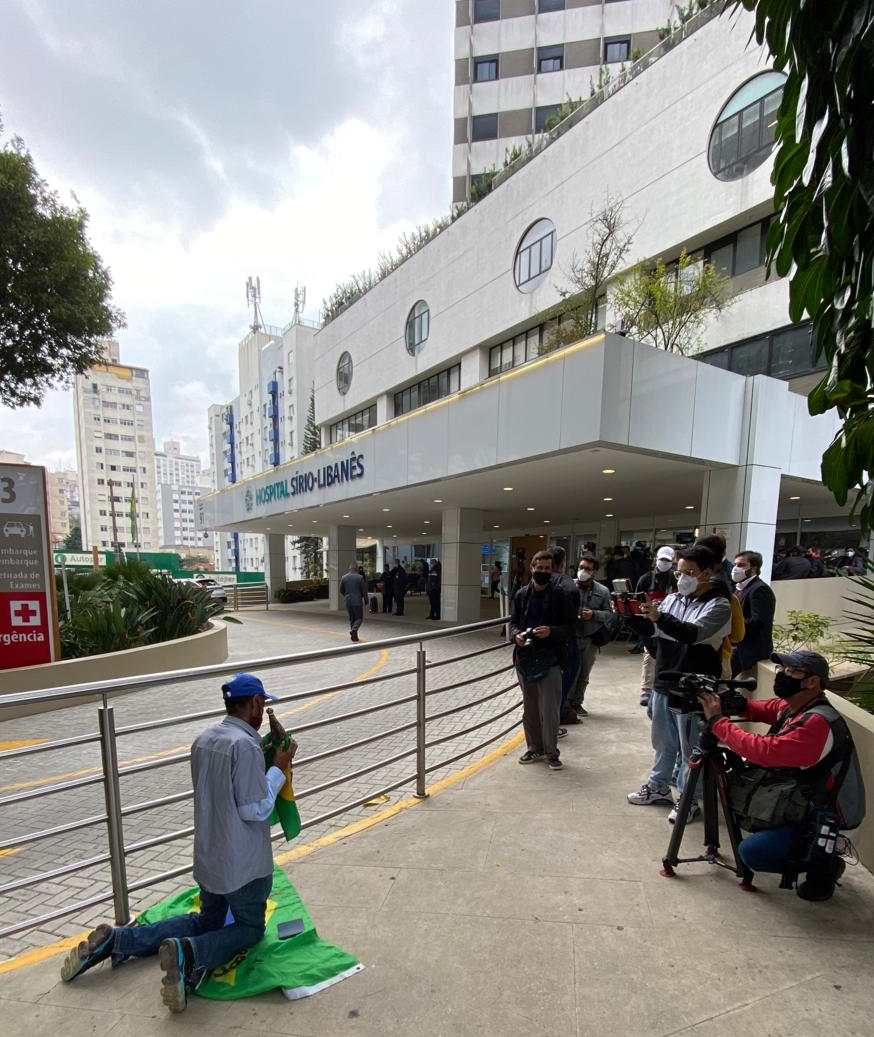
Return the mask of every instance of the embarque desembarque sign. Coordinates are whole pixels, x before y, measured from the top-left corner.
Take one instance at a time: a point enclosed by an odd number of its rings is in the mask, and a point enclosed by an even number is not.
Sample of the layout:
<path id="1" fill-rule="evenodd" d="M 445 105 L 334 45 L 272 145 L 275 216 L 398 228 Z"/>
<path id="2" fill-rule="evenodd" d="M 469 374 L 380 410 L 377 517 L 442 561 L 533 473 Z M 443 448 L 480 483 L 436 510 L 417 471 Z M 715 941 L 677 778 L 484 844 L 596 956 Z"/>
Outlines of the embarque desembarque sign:
<path id="1" fill-rule="evenodd" d="M 53 661 L 56 657 L 56 627 L 54 611 L 53 574 L 48 533 L 45 469 L 37 466 L 2 464 L 0 468 L 0 669 L 9 669 Z"/>

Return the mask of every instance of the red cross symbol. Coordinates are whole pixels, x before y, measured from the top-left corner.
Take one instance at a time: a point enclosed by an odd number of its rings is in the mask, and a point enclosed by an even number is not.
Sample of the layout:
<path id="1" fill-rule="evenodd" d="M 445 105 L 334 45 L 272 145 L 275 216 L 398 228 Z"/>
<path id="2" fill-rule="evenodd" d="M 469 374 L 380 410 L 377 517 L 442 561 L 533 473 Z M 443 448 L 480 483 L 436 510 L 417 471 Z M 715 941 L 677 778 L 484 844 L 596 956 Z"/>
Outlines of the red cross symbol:
<path id="1" fill-rule="evenodd" d="M 13 626 L 29 626 L 38 624 L 40 621 L 40 611 L 38 605 L 33 605 L 28 602 L 12 602 L 10 606 Z"/>

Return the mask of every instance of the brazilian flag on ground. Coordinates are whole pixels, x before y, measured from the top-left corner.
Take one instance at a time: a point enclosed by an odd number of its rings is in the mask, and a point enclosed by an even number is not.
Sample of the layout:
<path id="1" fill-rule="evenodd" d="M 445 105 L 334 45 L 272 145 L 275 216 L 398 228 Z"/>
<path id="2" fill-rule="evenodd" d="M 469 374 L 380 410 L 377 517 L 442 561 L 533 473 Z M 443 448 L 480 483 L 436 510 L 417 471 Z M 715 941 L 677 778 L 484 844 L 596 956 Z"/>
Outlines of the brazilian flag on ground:
<path id="1" fill-rule="evenodd" d="M 213 999 L 230 1000 L 253 996 L 278 988 L 291 1000 L 309 996 L 362 970 L 364 966 L 350 955 L 320 938 L 296 890 L 279 867 L 274 867 L 272 891 L 267 903 L 265 935 L 259 943 L 207 975 L 196 990 L 197 995 Z M 137 920 L 139 924 L 150 924 L 177 915 L 199 910 L 199 888 L 195 887 L 174 895 L 141 913 Z M 295 919 L 303 919 L 305 929 L 299 935 L 283 940 L 277 938 L 277 924 Z"/>
<path id="2" fill-rule="evenodd" d="M 269 819 L 271 825 L 280 824 L 287 840 L 293 839 L 300 833 L 301 823 L 292 783 L 291 772 L 291 765 L 284 772 L 286 780 L 283 786 L 278 792 L 274 807 Z M 269 769 L 272 765 L 275 749 L 269 734 L 262 741 L 265 757 L 265 768 Z M 285 735 L 286 740 L 291 736 Z"/>

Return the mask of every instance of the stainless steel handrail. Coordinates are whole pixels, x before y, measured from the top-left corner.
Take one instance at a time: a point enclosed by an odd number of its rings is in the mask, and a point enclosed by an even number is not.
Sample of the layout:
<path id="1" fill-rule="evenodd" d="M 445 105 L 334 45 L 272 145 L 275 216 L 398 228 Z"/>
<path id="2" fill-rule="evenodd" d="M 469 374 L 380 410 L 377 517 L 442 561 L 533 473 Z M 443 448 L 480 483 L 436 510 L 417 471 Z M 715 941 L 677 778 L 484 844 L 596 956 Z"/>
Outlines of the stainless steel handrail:
<path id="1" fill-rule="evenodd" d="M 225 714 L 223 708 L 115 727 L 113 706 L 107 705 L 113 694 L 244 670 L 263 670 L 279 666 L 302 665 L 406 645 L 418 646 L 416 667 L 278 697 L 278 704 L 318 698 L 417 675 L 416 692 L 296 726 L 295 734 L 416 703 L 417 718 L 325 749 L 295 761 L 295 770 L 415 730 L 416 743 L 366 765 L 297 791 L 297 801 L 305 800 L 416 756 L 416 770 L 302 822 L 302 830 L 318 825 L 414 781 L 417 795 L 425 795 L 424 775 L 451 765 L 500 739 L 517 727 L 519 721 L 462 752 L 437 762 L 427 762 L 425 751 L 491 725 L 519 709 L 518 702 L 461 730 L 427 739 L 427 724 L 467 711 L 506 694 L 515 687 L 513 683 L 428 716 L 425 710 L 426 696 L 454 691 L 493 680 L 512 668 L 505 666 L 429 690 L 426 686 L 428 670 L 506 649 L 506 643 L 433 661 L 426 658 L 426 643 L 491 628 L 506 623 L 505 618 L 448 629 L 287 656 L 138 677 L 119 682 L 107 681 L 0 697 L 1 706 L 63 701 L 70 705 L 102 698 L 100 732 L 46 742 L 0 753 L 0 760 L 91 743 L 100 744 L 101 758 L 93 767 L 94 773 L 18 793 L 0 800 L 1 807 L 90 786 L 103 785 L 107 811 L 3 840 L 0 849 L 11 849 L 106 823 L 109 837 L 108 852 L 74 861 L 55 869 L 19 878 L 0 887 L 0 895 L 109 863 L 113 889 L 38 917 L 0 928 L 2 938 L 111 900 L 115 902 L 116 924 L 123 924 L 129 919 L 129 894 L 165 880 L 190 873 L 191 864 L 131 882 L 127 878 L 124 861 L 139 852 L 193 837 L 193 825 L 125 844 L 121 819 L 194 798 L 193 789 L 127 805 L 121 803 L 120 779 L 190 761 L 190 750 L 126 765 L 119 764 L 116 748 L 119 737 L 196 722 Z M 277 842 L 284 837 L 279 831 L 271 837 Z"/>

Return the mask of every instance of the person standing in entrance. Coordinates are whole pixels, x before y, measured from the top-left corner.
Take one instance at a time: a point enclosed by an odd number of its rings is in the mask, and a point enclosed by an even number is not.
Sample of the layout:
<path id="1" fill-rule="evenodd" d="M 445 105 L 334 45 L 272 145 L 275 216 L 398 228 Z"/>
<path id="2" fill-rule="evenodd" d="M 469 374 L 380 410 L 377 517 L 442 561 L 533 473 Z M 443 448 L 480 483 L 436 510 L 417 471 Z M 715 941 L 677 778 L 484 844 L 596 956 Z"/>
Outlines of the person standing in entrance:
<path id="1" fill-rule="evenodd" d="M 340 593 L 344 595 L 344 599 L 350 622 L 350 637 L 353 642 L 359 642 L 358 632 L 363 622 L 364 612 L 364 606 L 368 596 L 366 581 L 359 571 L 357 564 L 353 562 L 340 582 Z"/>
<path id="2" fill-rule="evenodd" d="M 441 564 L 438 559 L 433 559 L 431 563 L 427 581 L 428 594 L 430 610 L 428 620 L 440 620 L 441 574 Z"/>
<path id="3" fill-rule="evenodd" d="M 395 614 L 401 617 L 404 613 L 404 600 L 406 592 L 407 580 L 407 573 L 400 561 L 396 559 L 395 564 L 392 570 L 392 578 L 391 585 L 396 607 Z"/>
<path id="4" fill-rule="evenodd" d="M 382 586 L 381 595 L 382 593 L 382 613 L 392 614 L 393 595 L 392 588 L 392 573 L 387 564 L 386 564 L 379 578 Z"/>
<path id="5" fill-rule="evenodd" d="M 502 564 L 500 561 L 496 561 L 491 571 L 490 578 L 490 598 L 494 600 L 496 593 L 500 588 L 502 577 Z"/>

